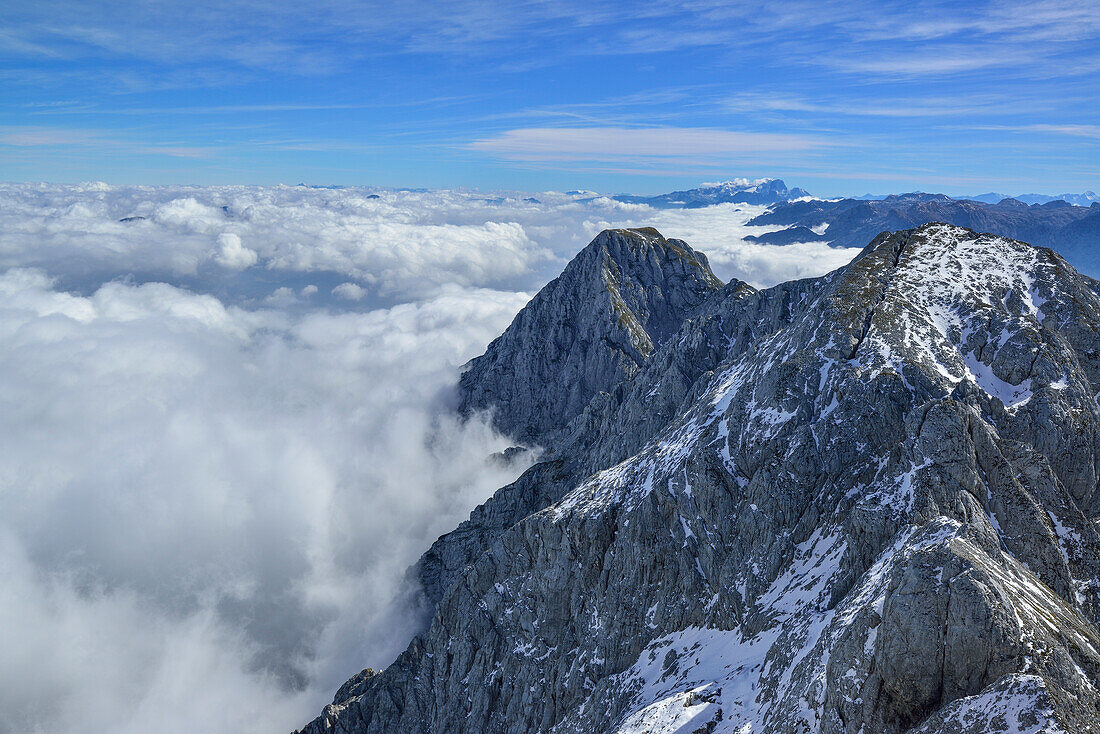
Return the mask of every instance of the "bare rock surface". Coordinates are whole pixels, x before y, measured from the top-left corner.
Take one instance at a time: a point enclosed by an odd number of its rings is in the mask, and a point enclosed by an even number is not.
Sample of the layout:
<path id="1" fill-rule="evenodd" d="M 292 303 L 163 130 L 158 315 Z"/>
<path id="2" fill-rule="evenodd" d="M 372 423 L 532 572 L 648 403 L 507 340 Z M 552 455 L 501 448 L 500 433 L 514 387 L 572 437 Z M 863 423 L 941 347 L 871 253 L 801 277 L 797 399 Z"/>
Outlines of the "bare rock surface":
<path id="1" fill-rule="evenodd" d="M 647 355 L 629 338 L 615 347 L 633 365 L 616 384 L 600 385 L 584 405 L 537 427 L 553 437 L 545 458 L 434 547 L 419 567 L 435 608 L 430 620 L 396 662 L 379 674 L 355 676 L 304 733 L 505 732 L 925 734 L 1100 732 L 1100 496 L 1100 304 L 1094 284 L 1050 250 L 949 225 L 931 224 L 876 237 L 849 265 L 826 276 L 758 291 L 741 284 L 702 290 L 692 313 L 655 338 Z M 528 374 L 541 388 L 558 384 L 553 372 L 577 367 L 552 361 Z"/>
<path id="2" fill-rule="evenodd" d="M 539 292 L 500 337 L 491 344 L 485 354 L 471 361 L 460 380 L 461 413 L 492 408 L 498 429 L 524 442 L 545 442 L 583 410 L 597 393 L 609 390 L 635 374 L 643 363 L 722 283 L 710 270 L 706 257 L 681 241 L 665 239 L 655 228 L 605 230 L 568 264 L 563 273 Z"/>

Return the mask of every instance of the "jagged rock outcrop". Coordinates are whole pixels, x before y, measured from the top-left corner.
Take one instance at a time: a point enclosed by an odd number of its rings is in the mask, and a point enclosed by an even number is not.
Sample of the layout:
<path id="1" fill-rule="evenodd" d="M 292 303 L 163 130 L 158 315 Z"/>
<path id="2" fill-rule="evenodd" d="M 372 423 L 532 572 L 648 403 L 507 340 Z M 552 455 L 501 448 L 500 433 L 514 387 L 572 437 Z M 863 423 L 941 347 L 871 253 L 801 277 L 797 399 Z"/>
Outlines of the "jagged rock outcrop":
<path id="1" fill-rule="evenodd" d="M 664 239 L 654 228 L 604 230 L 568 264 L 561 275 L 541 290 L 483 355 L 470 362 L 460 380 L 461 413 L 492 408 L 495 425 L 504 433 L 526 442 L 546 443 L 583 409 L 598 392 L 612 390 L 618 383 L 633 376 L 654 350 L 694 313 L 710 293 L 723 286 L 710 270 L 706 257 L 681 241 Z"/>
<path id="2" fill-rule="evenodd" d="M 628 378 L 647 368 L 649 356 L 685 322 L 704 313 L 723 285 L 711 272 L 705 256 L 678 240 L 667 240 L 653 229 L 603 231 L 568 264 L 563 274 L 541 290 L 482 356 L 472 361 L 460 379 L 461 411 L 491 409 L 498 428 L 517 439 L 541 444 L 546 449 L 541 462 L 474 510 L 469 520 L 436 541 L 412 570 L 431 604 L 438 602 L 459 571 L 471 563 L 499 534 L 523 518 L 554 503 L 589 473 L 630 455 L 622 450 L 610 456 L 597 456 L 583 449 L 607 424 L 591 422 L 599 407 L 620 404 L 608 394 L 634 382 Z M 702 361 L 686 353 L 678 366 L 662 359 L 654 368 L 665 375 L 663 389 L 651 395 L 646 424 L 631 427 L 632 445 L 640 445 L 671 419 L 698 375 L 692 372 Z M 727 291 L 751 290 L 745 283 L 735 280 L 723 288 Z M 662 409 L 652 407 L 653 399 L 671 403 Z M 717 365 L 716 354 L 706 364 Z"/>
<path id="3" fill-rule="evenodd" d="M 592 400 L 561 434 L 552 461 L 602 468 L 580 480 L 555 479 L 548 461 L 527 491 L 565 483 L 560 496 L 501 530 L 484 533 L 480 552 L 453 568 L 429 623 L 393 665 L 377 675 L 357 677 L 305 731 L 310 734 L 395 732 L 640 732 L 953 734 L 1100 731 L 1100 535 L 1100 406 L 1100 302 L 1094 285 L 1051 251 L 941 223 L 876 237 L 851 264 L 826 276 L 762 290 L 728 286 L 715 294 L 628 379 Z"/>

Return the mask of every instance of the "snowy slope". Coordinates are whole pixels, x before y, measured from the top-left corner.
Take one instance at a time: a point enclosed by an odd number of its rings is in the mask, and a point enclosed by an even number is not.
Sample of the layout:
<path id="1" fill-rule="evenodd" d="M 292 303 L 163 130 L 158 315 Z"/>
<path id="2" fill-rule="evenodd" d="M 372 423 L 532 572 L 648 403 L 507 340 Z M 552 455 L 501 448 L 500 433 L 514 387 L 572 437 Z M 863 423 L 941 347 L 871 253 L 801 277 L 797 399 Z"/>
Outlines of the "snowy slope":
<path id="1" fill-rule="evenodd" d="M 507 529 L 485 529 L 483 551 L 445 592 L 429 625 L 389 670 L 346 687 L 308 732 L 737 732 L 1080 732 L 1100 730 L 1098 602 L 1100 571 L 1097 482 L 1100 477 L 1100 304 L 1092 285 L 1049 250 L 937 223 L 876 238 L 850 265 L 822 278 L 765 289 L 723 288 L 614 393 L 598 396 L 550 455 L 584 457 L 595 472 Z M 678 403 L 664 420 L 650 414 Z"/>

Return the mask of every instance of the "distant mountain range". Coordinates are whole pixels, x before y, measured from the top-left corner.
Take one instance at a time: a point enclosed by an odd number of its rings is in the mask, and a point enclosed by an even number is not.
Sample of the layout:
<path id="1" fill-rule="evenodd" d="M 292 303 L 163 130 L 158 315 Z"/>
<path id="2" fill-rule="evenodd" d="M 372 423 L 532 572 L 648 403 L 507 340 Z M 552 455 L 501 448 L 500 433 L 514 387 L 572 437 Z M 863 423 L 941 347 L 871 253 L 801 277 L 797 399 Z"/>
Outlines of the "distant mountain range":
<path id="1" fill-rule="evenodd" d="M 1042 204 L 1061 200 L 1077 206 L 1089 207 L 1092 203 L 1100 201 L 1100 196 L 1091 190 L 1079 194 L 1071 193 L 1065 193 L 1053 196 L 1041 194 L 1022 194 L 1010 197 L 997 193 L 988 193 L 964 198 L 987 203 L 997 203 L 1007 198 L 1012 198 L 1028 204 Z"/>
<path id="2" fill-rule="evenodd" d="M 771 244 L 788 244 L 795 241 L 824 241 L 836 246 L 850 247 L 861 246 L 881 232 L 911 228 L 930 222 L 942 222 L 1021 240 L 1055 249 L 1081 271 L 1094 277 L 1100 276 L 1100 201 L 1088 207 L 1075 206 L 1063 200 L 1053 200 L 1043 204 L 1027 204 L 1016 199 L 1005 199 L 995 204 L 956 199 L 940 194 L 911 193 L 889 196 L 879 200 L 850 199 L 832 200 L 805 200 L 777 203 L 769 211 L 749 221 L 750 225 L 786 225 L 785 229 L 753 237 L 755 241 Z"/>
<path id="3" fill-rule="evenodd" d="M 881 232 L 917 227 L 928 222 L 943 222 L 1054 248 L 1083 273 L 1100 279 L 1100 196 L 1091 191 L 1056 196 L 1033 194 L 1009 197 L 994 192 L 965 198 L 919 192 L 880 196 L 874 195 L 829 200 L 812 198 L 804 188 L 788 188 L 782 179 L 766 178 L 754 180 L 739 179 L 653 196 L 620 195 L 612 197 L 619 201 L 649 205 L 655 208 L 699 208 L 722 203 L 740 203 L 770 206 L 769 210 L 749 221 L 750 225 L 784 225 L 784 229 L 746 237 L 747 241 L 780 246 L 801 242 L 821 242 L 844 247 L 861 246 Z"/>
<path id="4" fill-rule="evenodd" d="M 1100 200 L 1100 196 L 1092 191 L 1086 191 L 1082 193 L 1065 193 L 1057 195 L 1037 194 L 1033 193 L 1010 196 L 1006 194 L 992 192 L 981 194 L 956 197 L 951 197 L 960 200 L 968 200 L 986 203 L 995 204 L 1007 199 L 1013 199 L 1028 204 L 1043 204 L 1055 201 L 1065 201 L 1073 205 L 1087 207 Z M 881 200 L 886 198 L 890 195 L 865 194 L 854 198 L 869 200 Z"/>
<path id="5" fill-rule="evenodd" d="M 783 180 L 771 178 L 755 179 L 736 179 L 723 182 L 706 184 L 694 189 L 679 191 L 653 196 L 619 195 L 611 197 L 622 202 L 645 204 L 657 208 L 697 208 L 724 203 L 773 204 L 809 196 L 808 192 L 800 188 L 788 189 Z"/>
<path id="6" fill-rule="evenodd" d="M 696 188 L 651 196 L 622 194 L 610 197 L 619 201 L 644 204 L 658 208 L 697 208 L 724 203 L 773 204 L 811 196 L 809 192 L 800 187 L 788 188 L 782 179 L 773 178 L 749 179 L 740 178 L 722 182 L 703 184 Z M 1055 195 L 1030 193 L 1012 196 L 995 192 L 946 198 L 979 202 L 989 204 L 997 204 L 1007 199 L 1012 199 L 1029 205 L 1063 201 L 1076 206 L 1087 207 L 1096 202 L 1100 202 L 1100 195 L 1090 190 L 1082 193 L 1066 193 Z M 879 201 L 899 196 L 945 196 L 940 194 L 925 194 L 921 191 L 907 194 L 875 194 L 869 193 L 848 198 L 856 200 Z M 570 194 L 589 193 L 571 190 Z"/>

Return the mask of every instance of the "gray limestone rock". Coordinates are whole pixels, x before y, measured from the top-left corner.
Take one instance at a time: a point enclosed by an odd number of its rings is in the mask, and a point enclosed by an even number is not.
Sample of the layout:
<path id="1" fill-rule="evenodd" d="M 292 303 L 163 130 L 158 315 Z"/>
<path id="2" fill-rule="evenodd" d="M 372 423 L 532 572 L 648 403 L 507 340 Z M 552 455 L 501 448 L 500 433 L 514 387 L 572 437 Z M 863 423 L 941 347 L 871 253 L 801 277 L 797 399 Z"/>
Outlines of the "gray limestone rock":
<path id="1" fill-rule="evenodd" d="M 545 287 L 520 312 L 505 332 L 489 346 L 485 354 L 469 362 L 460 381 L 460 413 L 491 409 L 498 429 L 522 442 L 545 443 L 584 409 L 594 396 L 633 376 L 659 345 L 673 333 L 722 284 L 710 270 L 706 257 L 681 241 L 664 239 L 654 228 L 610 230 L 602 232 L 569 263 L 561 275 Z"/>
<path id="2" fill-rule="evenodd" d="M 851 264 L 829 275 L 759 291 L 734 283 L 705 298 L 615 385 L 602 387 L 564 424 L 558 415 L 546 460 L 499 493 L 431 550 L 419 567 L 435 611 L 398 661 L 377 675 L 355 677 L 304 733 L 410 732 L 676 733 L 973 734 L 980 732 L 1100 732 L 1100 505 L 1096 491 L 1100 453 L 1100 303 L 1094 285 L 1049 250 L 940 223 L 876 237 Z M 554 370 L 577 367 L 547 362 L 538 385 L 555 385 Z"/>

